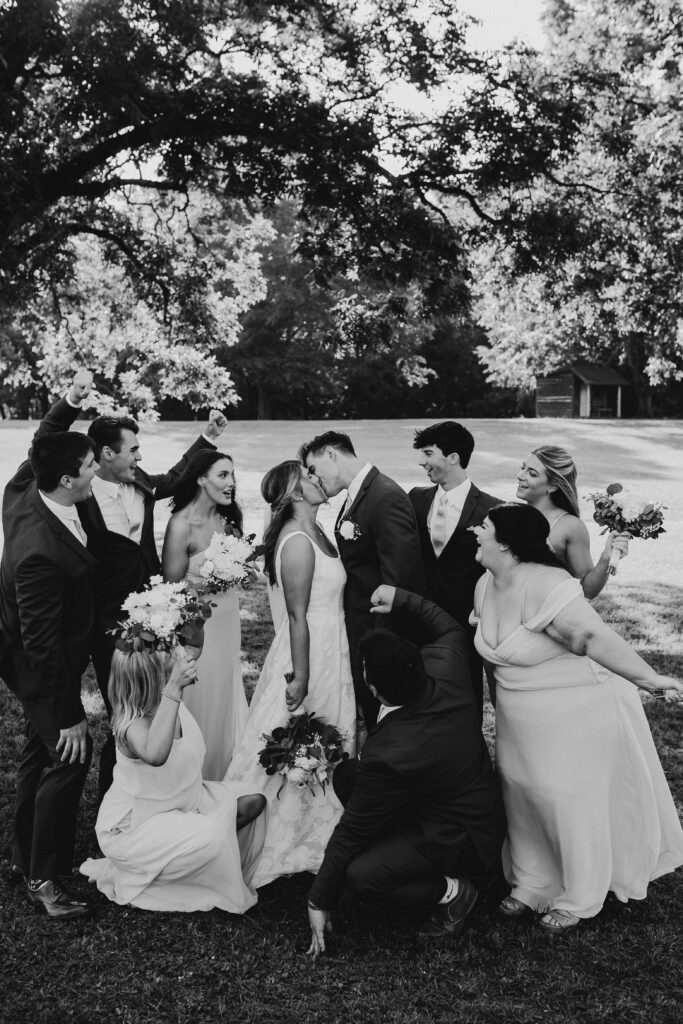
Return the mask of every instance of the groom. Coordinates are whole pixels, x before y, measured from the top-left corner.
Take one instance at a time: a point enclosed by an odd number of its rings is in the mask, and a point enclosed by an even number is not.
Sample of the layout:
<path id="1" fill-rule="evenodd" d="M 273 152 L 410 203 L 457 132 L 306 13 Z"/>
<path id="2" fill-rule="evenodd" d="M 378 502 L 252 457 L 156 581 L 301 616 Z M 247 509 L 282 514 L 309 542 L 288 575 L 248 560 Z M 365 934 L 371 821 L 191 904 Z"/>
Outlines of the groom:
<path id="1" fill-rule="evenodd" d="M 424 592 L 423 570 L 416 521 L 408 495 L 396 482 L 357 456 L 348 435 L 328 430 L 301 447 L 299 454 L 311 477 L 315 477 L 329 498 L 347 490 L 347 498 L 335 525 L 335 538 L 347 576 L 344 594 L 344 608 L 356 702 L 362 713 L 368 730 L 376 725 L 379 703 L 364 684 L 362 660 L 359 648 L 360 639 L 373 624 L 370 597 L 382 582 L 419 594 Z"/>

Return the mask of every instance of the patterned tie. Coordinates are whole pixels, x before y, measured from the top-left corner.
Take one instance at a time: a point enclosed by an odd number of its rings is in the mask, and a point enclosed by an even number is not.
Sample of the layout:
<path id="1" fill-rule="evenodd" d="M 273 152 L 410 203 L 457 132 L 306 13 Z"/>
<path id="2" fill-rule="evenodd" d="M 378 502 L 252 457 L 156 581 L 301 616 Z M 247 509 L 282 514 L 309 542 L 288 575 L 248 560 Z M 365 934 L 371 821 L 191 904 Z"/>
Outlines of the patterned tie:
<path id="1" fill-rule="evenodd" d="M 430 527 L 430 531 L 432 543 L 435 554 L 438 558 L 446 544 L 449 538 L 448 529 L 448 498 L 446 493 L 442 493 L 435 508 Z"/>

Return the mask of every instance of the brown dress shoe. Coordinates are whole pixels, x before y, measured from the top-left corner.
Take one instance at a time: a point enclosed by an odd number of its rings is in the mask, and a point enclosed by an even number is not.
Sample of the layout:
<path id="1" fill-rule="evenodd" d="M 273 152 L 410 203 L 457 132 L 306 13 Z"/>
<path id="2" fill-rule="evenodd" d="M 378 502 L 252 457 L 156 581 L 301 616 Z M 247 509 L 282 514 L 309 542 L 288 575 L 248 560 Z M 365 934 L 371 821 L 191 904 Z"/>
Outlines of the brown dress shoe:
<path id="1" fill-rule="evenodd" d="M 90 912 L 88 904 L 78 900 L 65 892 L 57 880 L 48 880 L 34 890 L 27 884 L 26 894 L 29 905 L 38 912 L 47 914 L 51 918 L 66 920 L 87 917 Z"/>
<path id="2" fill-rule="evenodd" d="M 426 937 L 437 938 L 456 937 L 464 926 L 467 917 L 473 908 L 478 898 L 478 893 L 473 883 L 465 879 L 460 879 L 458 891 L 455 897 L 446 903 L 437 905 L 427 922 L 419 929 L 419 934 Z"/>

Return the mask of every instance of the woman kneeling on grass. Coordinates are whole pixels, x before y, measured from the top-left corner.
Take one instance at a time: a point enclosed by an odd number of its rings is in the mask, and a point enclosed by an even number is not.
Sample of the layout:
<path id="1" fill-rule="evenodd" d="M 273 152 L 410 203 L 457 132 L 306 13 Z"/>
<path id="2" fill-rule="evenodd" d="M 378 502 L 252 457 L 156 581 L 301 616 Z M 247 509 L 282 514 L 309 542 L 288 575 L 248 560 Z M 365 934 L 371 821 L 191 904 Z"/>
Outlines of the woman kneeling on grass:
<path id="1" fill-rule="evenodd" d="M 183 689 L 196 681 L 196 663 L 149 650 L 116 649 L 109 682 L 113 731 L 118 748 L 113 782 L 97 814 L 96 833 L 104 859 L 88 859 L 79 869 L 112 901 L 149 910 L 189 912 L 216 908 L 241 914 L 258 901 L 251 884 L 265 836 L 264 796 L 247 792 L 240 783 L 202 782 L 202 768 L 206 748 L 198 725 L 182 702 Z"/>

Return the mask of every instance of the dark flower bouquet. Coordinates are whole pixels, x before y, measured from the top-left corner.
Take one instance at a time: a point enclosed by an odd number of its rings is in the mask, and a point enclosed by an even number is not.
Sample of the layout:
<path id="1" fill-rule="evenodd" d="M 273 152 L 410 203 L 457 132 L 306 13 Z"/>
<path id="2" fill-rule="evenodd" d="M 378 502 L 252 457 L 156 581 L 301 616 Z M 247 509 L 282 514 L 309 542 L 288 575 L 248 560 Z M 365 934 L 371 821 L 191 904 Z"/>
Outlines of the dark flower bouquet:
<path id="1" fill-rule="evenodd" d="M 666 532 L 663 526 L 662 504 L 655 502 L 638 502 L 627 496 L 622 485 L 618 483 L 612 483 L 606 487 L 605 492 L 594 492 L 588 496 L 594 504 L 593 520 L 599 525 L 610 531 L 627 532 L 632 538 L 655 539 L 662 533 Z M 609 573 L 614 576 L 620 556 L 619 551 L 613 551 L 610 557 Z"/>
<path id="2" fill-rule="evenodd" d="M 277 797 L 287 781 L 301 789 L 308 788 L 314 795 L 318 784 L 324 792 L 331 770 L 350 756 L 343 748 L 344 739 L 337 728 L 316 717 L 314 713 L 291 714 L 286 725 L 275 728 L 271 734 L 264 734 L 262 738 L 266 744 L 258 754 L 259 761 L 268 776 L 278 774 L 284 778 Z"/>

